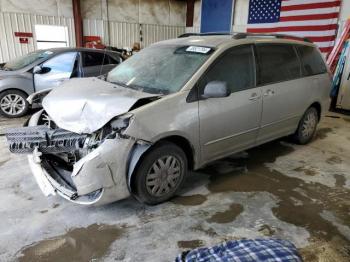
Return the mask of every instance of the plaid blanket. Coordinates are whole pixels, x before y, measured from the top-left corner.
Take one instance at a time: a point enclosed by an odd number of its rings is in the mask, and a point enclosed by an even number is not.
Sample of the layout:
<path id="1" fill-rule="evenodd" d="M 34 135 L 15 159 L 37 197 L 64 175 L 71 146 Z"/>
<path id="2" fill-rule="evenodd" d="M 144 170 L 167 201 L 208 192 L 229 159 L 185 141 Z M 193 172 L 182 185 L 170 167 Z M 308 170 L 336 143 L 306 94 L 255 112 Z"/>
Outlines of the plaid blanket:
<path id="1" fill-rule="evenodd" d="M 188 251 L 181 254 L 174 260 L 177 262 L 240 262 L 251 262 L 255 261 L 274 262 L 301 262 L 302 260 L 295 246 L 289 241 L 278 239 L 258 239 L 254 240 L 242 239 L 244 240 L 230 241 L 208 248 L 198 248 L 191 251 Z"/>

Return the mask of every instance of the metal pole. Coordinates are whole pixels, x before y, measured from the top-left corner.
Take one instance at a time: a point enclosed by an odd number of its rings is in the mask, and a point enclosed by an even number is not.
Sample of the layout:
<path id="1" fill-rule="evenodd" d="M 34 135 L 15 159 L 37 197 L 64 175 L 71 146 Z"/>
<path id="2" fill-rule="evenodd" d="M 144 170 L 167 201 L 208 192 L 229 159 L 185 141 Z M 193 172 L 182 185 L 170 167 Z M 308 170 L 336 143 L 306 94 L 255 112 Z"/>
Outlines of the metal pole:
<path id="1" fill-rule="evenodd" d="M 73 8 L 73 15 L 75 32 L 76 44 L 77 47 L 82 47 L 83 45 L 83 23 L 81 14 L 80 1 L 81 0 L 72 0 Z"/>

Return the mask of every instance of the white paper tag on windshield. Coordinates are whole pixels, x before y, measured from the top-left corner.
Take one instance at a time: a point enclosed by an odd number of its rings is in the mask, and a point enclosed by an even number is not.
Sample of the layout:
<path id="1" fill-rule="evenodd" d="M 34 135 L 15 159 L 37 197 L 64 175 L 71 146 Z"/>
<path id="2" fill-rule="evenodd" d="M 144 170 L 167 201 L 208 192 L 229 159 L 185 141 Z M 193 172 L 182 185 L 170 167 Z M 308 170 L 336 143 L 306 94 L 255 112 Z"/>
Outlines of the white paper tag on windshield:
<path id="1" fill-rule="evenodd" d="M 211 49 L 212 48 L 197 46 L 190 46 L 185 50 L 188 52 L 192 52 L 205 54 L 209 52 Z"/>

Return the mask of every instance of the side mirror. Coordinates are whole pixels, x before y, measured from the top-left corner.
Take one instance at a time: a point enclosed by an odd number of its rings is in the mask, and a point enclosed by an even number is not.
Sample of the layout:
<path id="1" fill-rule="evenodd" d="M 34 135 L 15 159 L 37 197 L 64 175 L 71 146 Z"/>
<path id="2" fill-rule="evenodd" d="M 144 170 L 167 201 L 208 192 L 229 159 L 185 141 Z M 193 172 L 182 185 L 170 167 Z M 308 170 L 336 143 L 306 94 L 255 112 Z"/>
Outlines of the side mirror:
<path id="1" fill-rule="evenodd" d="M 205 86 L 203 95 L 201 96 L 204 98 L 215 98 L 228 97 L 231 93 L 227 86 L 227 83 L 222 81 L 211 81 Z"/>
<path id="2" fill-rule="evenodd" d="M 33 73 L 36 74 L 45 74 L 51 71 L 51 68 L 42 66 L 35 66 L 33 70 Z"/>

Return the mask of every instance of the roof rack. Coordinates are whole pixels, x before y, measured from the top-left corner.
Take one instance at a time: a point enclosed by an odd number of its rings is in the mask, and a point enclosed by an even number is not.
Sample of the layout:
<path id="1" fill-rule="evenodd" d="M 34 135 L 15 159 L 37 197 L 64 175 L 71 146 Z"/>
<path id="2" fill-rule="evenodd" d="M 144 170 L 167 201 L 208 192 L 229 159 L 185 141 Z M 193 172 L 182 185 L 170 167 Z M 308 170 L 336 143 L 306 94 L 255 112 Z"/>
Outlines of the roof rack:
<path id="1" fill-rule="evenodd" d="M 272 37 L 280 39 L 286 39 L 295 40 L 312 43 L 312 41 L 305 37 L 300 37 L 291 35 L 281 34 L 271 34 L 255 33 L 235 32 L 210 32 L 208 33 L 186 33 L 179 36 L 177 37 L 179 38 L 183 38 L 193 36 L 204 36 L 225 35 L 232 35 L 233 40 L 234 39 L 244 39 L 250 37 Z"/>
<path id="2" fill-rule="evenodd" d="M 308 38 L 304 37 L 300 37 L 291 35 L 283 34 L 270 34 L 252 33 L 237 33 L 233 35 L 234 40 L 235 39 L 243 39 L 249 37 L 272 37 L 282 39 L 288 39 L 295 40 L 312 43 Z"/>
<path id="3" fill-rule="evenodd" d="M 178 36 L 178 38 L 183 38 L 193 36 L 203 36 L 220 35 L 232 35 L 232 33 L 228 32 L 209 32 L 207 33 L 185 33 Z"/>

